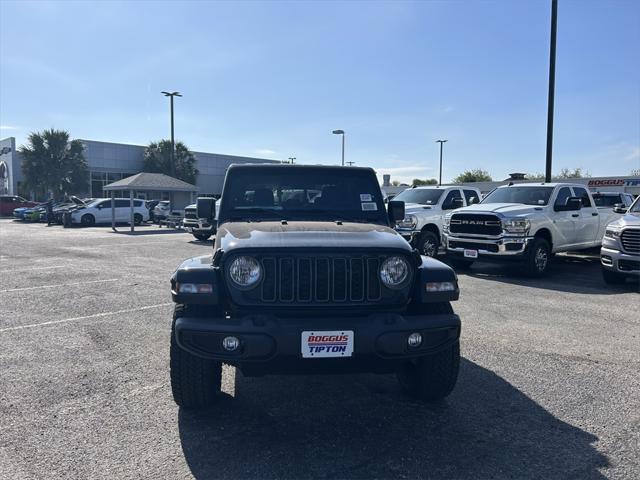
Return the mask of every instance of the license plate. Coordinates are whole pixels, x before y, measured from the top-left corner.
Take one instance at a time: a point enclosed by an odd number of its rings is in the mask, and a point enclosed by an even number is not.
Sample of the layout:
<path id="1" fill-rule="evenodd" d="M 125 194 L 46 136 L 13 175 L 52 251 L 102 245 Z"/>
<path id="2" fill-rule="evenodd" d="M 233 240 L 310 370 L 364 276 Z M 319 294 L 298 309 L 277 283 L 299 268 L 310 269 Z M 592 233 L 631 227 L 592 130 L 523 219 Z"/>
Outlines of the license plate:
<path id="1" fill-rule="evenodd" d="M 301 351 L 303 358 L 318 358 L 341 357 L 351 357 L 353 352 L 354 338 L 354 331 L 340 330 L 338 331 L 304 331 L 301 335 Z"/>
<path id="2" fill-rule="evenodd" d="M 478 258 L 478 251 L 476 250 L 465 249 L 464 252 L 464 257 L 467 258 Z"/>

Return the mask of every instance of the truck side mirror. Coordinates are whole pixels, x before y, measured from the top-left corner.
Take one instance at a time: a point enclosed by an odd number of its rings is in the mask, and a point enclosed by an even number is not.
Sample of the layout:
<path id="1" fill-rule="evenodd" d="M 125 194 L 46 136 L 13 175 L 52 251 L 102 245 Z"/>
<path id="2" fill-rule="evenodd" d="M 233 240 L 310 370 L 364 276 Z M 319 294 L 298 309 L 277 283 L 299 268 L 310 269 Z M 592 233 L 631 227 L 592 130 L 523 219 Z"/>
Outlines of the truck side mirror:
<path id="1" fill-rule="evenodd" d="M 215 216 L 215 206 L 216 202 L 215 198 L 207 197 L 197 197 L 197 203 L 196 214 L 198 219 L 202 218 L 206 219 L 210 221 L 214 220 Z"/>
<path id="2" fill-rule="evenodd" d="M 623 214 L 627 212 L 627 209 L 625 205 L 621 203 L 616 203 L 618 204 L 614 204 L 613 211 L 616 213 Z"/>
<path id="3" fill-rule="evenodd" d="M 405 215 L 405 201 L 400 201 L 392 200 L 388 202 L 388 214 L 390 222 L 393 225 L 400 221 L 404 219 Z"/>

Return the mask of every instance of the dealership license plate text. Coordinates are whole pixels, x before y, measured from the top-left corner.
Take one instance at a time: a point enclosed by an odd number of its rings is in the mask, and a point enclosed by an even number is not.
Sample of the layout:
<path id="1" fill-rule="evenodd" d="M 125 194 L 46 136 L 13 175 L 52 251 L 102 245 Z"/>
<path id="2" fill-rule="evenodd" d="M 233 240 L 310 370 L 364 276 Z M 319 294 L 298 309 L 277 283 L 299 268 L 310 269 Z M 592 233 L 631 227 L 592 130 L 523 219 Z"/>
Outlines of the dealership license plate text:
<path id="1" fill-rule="evenodd" d="M 338 331 L 304 331 L 301 335 L 301 351 L 303 358 L 351 357 L 353 353 L 354 339 L 354 331 L 340 330 Z"/>

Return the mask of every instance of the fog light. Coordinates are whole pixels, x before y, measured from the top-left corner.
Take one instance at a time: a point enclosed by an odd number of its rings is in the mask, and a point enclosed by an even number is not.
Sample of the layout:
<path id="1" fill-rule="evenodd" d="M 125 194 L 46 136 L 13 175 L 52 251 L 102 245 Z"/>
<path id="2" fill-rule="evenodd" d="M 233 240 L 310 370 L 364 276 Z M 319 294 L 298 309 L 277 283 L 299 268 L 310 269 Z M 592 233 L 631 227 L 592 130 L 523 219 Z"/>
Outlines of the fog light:
<path id="1" fill-rule="evenodd" d="M 417 332 L 413 332 L 415 333 L 410 334 L 407 340 L 407 342 L 409 347 L 415 347 L 413 348 L 420 346 L 422 342 L 422 335 Z"/>
<path id="2" fill-rule="evenodd" d="M 240 345 L 240 341 L 237 337 L 229 336 L 230 337 L 225 337 L 222 342 L 222 345 L 225 350 L 230 351 L 234 351 L 238 349 Z"/>

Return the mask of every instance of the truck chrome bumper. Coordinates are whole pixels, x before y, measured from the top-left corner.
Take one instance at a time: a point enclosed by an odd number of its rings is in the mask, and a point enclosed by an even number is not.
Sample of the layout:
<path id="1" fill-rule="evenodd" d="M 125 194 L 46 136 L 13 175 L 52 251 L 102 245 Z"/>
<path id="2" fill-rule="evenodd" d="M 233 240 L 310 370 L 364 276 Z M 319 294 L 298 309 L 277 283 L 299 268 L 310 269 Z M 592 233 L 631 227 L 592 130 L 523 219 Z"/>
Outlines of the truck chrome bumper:
<path id="1" fill-rule="evenodd" d="M 447 252 L 456 253 L 462 253 L 466 250 L 477 250 L 479 255 L 488 256 L 515 256 L 524 254 L 526 248 L 533 237 L 503 237 L 491 239 L 460 237 L 449 235 L 445 235 L 446 245 Z"/>
<path id="2" fill-rule="evenodd" d="M 603 268 L 612 271 L 627 274 L 640 276 L 640 256 L 636 255 L 629 255 L 618 250 L 602 247 L 600 257 Z"/>

